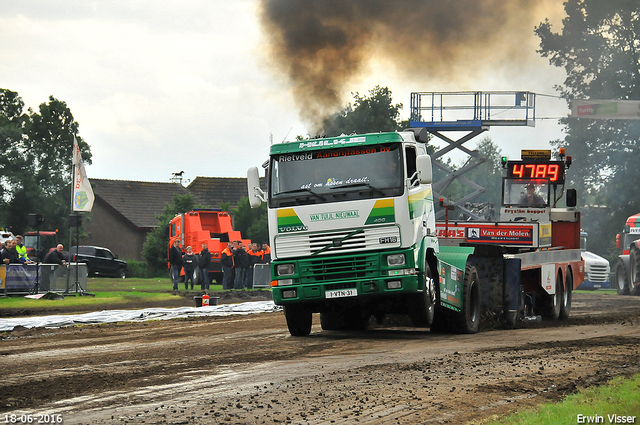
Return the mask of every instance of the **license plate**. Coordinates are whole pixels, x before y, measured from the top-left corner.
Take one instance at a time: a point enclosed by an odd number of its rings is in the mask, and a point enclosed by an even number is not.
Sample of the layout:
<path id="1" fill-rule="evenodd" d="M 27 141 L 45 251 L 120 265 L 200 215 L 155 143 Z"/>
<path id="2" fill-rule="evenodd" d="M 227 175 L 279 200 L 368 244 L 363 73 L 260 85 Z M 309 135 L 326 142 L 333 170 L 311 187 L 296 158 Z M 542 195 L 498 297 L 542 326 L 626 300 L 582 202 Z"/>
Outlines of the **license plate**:
<path id="1" fill-rule="evenodd" d="M 325 293 L 325 298 L 334 298 L 351 297 L 356 296 L 358 295 L 356 287 L 352 289 L 337 290 L 327 291 Z"/>

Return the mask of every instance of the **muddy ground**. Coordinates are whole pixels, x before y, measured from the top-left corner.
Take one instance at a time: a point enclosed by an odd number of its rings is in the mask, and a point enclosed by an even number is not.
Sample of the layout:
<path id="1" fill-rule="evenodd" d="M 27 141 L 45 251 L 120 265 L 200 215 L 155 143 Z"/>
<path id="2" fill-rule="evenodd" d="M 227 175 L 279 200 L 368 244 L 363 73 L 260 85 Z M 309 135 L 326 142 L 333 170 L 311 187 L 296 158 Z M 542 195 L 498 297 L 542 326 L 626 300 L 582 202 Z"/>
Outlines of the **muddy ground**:
<path id="1" fill-rule="evenodd" d="M 321 331 L 317 314 L 310 337 L 296 338 L 289 336 L 282 313 L 266 313 L 242 316 L 99 325 L 58 329 L 19 329 L 0 335 L 0 414 L 61 414 L 65 424 L 143 423 L 148 424 L 196 424 L 200 423 L 255 424 L 291 423 L 300 424 L 362 424 L 477 423 L 546 401 L 555 401 L 579 389 L 604 383 L 616 376 L 626 376 L 640 372 L 637 354 L 640 350 L 640 297 L 596 293 L 574 294 L 572 318 L 566 322 L 533 324 L 514 330 L 492 330 L 473 335 L 435 334 L 426 329 L 399 326 L 401 321 L 392 319 L 362 332 Z"/>

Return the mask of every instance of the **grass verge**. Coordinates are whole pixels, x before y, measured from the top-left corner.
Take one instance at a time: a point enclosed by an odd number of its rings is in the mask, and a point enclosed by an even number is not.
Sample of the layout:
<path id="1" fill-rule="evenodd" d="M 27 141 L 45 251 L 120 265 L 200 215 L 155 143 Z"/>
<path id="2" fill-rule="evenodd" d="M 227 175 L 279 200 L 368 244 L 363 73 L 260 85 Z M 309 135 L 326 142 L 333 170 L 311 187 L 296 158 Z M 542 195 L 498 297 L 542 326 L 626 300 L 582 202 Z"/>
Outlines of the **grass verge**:
<path id="1" fill-rule="evenodd" d="M 97 277 L 87 279 L 87 292 L 96 296 L 65 296 L 64 300 L 52 300 L 30 299 L 20 296 L 5 298 L 0 298 L 0 318 L 2 310 L 41 310 L 45 311 L 54 307 L 63 309 L 71 307 L 86 306 L 103 306 L 107 308 L 111 305 L 119 305 L 134 304 L 144 302 L 155 302 L 160 303 L 164 301 L 175 300 L 176 296 L 172 292 L 172 285 L 169 278 L 130 278 L 124 279 Z M 210 292 L 222 292 L 222 285 L 211 285 Z M 194 295 L 200 293 L 200 286 L 195 286 L 194 290 L 188 293 Z M 179 285 L 183 294 L 183 284 Z"/>
<path id="2" fill-rule="evenodd" d="M 542 404 L 531 410 L 523 411 L 500 420 L 485 423 L 489 425 L 555 425 L 585 423 L 601 423 L 605 424 L 620 423 L 640 423 L 640 375 L 635 375 L 629 378 L 618 377 L 603 386 L 584 389 L 578 393 L 567 396 L 562 403 L 548 403 Z"/>

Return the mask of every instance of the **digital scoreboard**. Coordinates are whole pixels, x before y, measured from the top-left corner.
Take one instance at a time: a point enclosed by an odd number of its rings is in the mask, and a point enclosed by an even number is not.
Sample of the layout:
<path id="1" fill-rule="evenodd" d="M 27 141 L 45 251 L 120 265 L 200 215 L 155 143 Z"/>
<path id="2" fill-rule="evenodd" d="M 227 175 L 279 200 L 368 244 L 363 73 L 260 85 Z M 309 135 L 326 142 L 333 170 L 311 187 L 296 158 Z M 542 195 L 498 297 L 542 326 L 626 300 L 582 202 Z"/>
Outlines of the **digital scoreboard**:
<path id="1" fill-rule="evenodd" d="M 561 161 L 539 161 L 524 160 L 520 161 L 507 161 L 507 178 L 514 179 L 548 179 L 551 184 L 564 184 L 565 166 L 565 162 Z"/>

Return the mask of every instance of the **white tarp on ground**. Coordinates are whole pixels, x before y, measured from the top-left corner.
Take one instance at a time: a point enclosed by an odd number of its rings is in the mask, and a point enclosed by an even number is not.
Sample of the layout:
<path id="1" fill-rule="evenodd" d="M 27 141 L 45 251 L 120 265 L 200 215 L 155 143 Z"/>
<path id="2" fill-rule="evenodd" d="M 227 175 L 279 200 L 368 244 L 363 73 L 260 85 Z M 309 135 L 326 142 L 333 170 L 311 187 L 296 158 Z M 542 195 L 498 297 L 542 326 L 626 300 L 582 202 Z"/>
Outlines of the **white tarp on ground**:
<path id="1" fill-rule="evenodd" d="M 11 331 L 18 326 L 29 328 L 55 328 L 78 325 L 86 325 L 127 321 L 137 322 L 151 320 L 165 320 L 169 319 L 208 316 L 225 316 L 238 314 L 243 315 L 257 313 L 280 311 L 281 307 L 276 306 L 272 301 L 258 301 L 236 304 L 226 304 L 202 307 L 153 308 L 138 310 L 107 310 L 82 314 L 70 315 L 53 315 L 49 316 L 0 319 L 0 332 Z"/>

